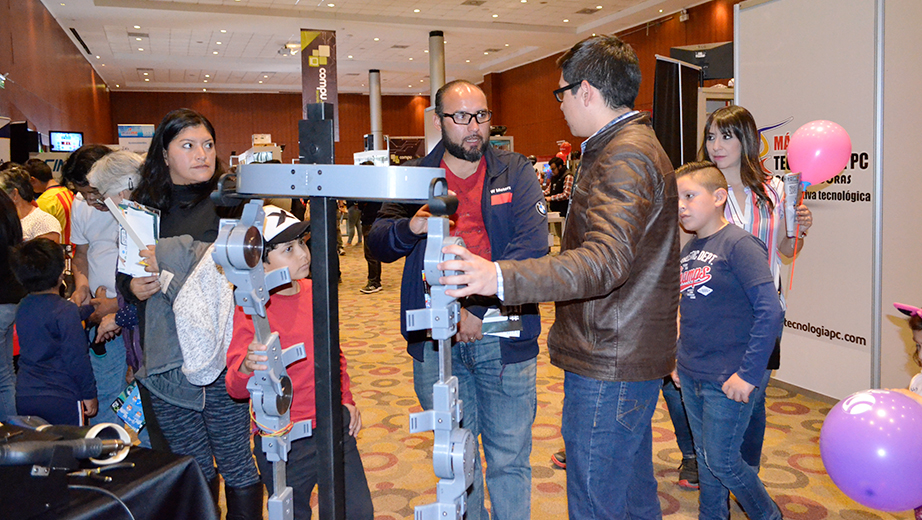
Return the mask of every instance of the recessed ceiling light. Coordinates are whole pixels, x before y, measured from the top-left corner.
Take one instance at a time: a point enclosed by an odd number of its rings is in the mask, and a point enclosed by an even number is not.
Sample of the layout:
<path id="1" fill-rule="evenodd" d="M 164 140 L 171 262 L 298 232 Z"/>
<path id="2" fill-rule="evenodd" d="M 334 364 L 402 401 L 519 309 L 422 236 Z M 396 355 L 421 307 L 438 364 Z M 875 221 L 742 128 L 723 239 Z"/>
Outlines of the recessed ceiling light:
<path id="1" fill-rule="evenodd" d="M 144 76 L 148 76 L 149 74 L 148 72 L 144 72 L 143 74 Z"/>
<path id="2" fill-rule="evenodd" d="M 207 89 L 203 88 L 203 90 L 202 88 L 203 92 L 207 92 Z M 239 1 L 241 0 L 237 0 L 235 1 Z"/>
<path id="3" fill-rule="evenodd" d="M 569 22 L 569 19 L 563 19 L 564 24 L 565 23 Z"/>
<path id="4" fill-rule="evenodd" d="M 521 0 L 521 3 L 527 3 L 527 0 Z"/>
<path id="5" fill-rule="evenodd" d="M 225 33 L 228 32 L 224 29 L 220 30 L 221 33 Z"/>
<path id="6" fill-rule="evenodd" d="M 136 41 L 142 41 L 142 38 L 138 37 L 136 37 Z"/>
<path id="7" fill-rule="evenodd" d="M 205 77 L 206 78 L 210 78 L 210 75 L 206 74 Z"/>
<path id="8" fill-rule="evenodd" d="M 353 56 L 352 55 L 348 55 L 347 58 L 349 59 L 353 59 Z"/>
<path id="9" fill-rule="evenodd" d="M 96 55 L 98 56 L 95 56 L 96 59 L 100 59 L 100 56 Z"/>
<path id="10" fill-rule="evenodd" d="M 427 49 L 423 51 L 425 52 L 423 53 L 429 53 L 428 49 Z"/>
<path id="11" fill-rule="evenodd" d="M 219 52 L 217 51 L 213 51 L 214 56 L 215 55 L 219 54 Z"/>
<path id="12" fill-rule="evenodd" d="M 138 48 L 138 51 L 142 51 L 145 49 L 141 48 Z"/>
<path id="13" fill-rule="evenodd" d="M 493 14 L 492 17 L 494 18 L 498 18 L 499 15 L 497 14 Z"/>
<path id="14" fill-rule="evenodd" d="M 659 13 L 662 13 L 664 11 L 661 9 L 660 8 Z"/>
<path id="15" fill-rule="evenodd" d="M 144 80 L 145 82 L 149 82 L 150 81 L 149 78 L 145 78 Z"/>
<path id="16" fill-rule="evenodd" d="M 599 5 L 595 8 L 597 9 L 601 9 L 604 7 L 600 5 Z"/>
<path id="17" fill-rule="evenodd" d="M 103 64 L 101 64 L 102 67 L 106 67 L 105 66 L 104 62 Z"/>
<path id="18" fill-rule="evenodd" d="M 413 58 L 411 57 L 410 56 L 409 61 L 413 61 Z"/>
<path id="19" fill-rule="evenodd" d="M 423 83 L 425 81 L 422 79 L 421 78 L 420 83 Z"/>
<path id="20" fill-rule="evenodd" d="M 268 75 L 264 75 L 264 78 L 268 78 L 269 76 Z"/>
<path id="21" fill-rule="evenodd" d="M 414 12 L 415 13 L 419 13 L 420 11 L 420 9 L 414 9 L 413 13 Z"/>
<path id="22" fill-rule="evenodd" d="M 484 55 L 488 55 L 490 53 L 486 51 L 485 50 Z"/>
<path id="23" fill-rule="evenodd" d="M 327 6 L 333 8 L 331 7 L 335 7 L 335 4 L 331 3 L 328 3 Z"/>
<path id="24" fill-rule="evenodd" d="M 380 39 L 376 37 L 377 38 L 372 39 L 375 41 L 379 41 Z"/>
<path id="25" fill-rule="evenodd" d="M 208 80 L 203 80 L 204 83 L 208 83 Z"/>
<path id="26" fill-rule="evenodd" d="M 470 59 L 468 59 L 467 58 L 466 63 L 470 63 Z"/>
<path id="27" fill-rule="evenodd" d="M 507 43 L 504 45 L 507 47 L 509 47 L 509 44 Z"/>
<path id="28" fill-rule="evenodd" d="M 412 88 L 412 85 L 408 85 L 408 88 Z"/>
<path id="29" fill-rule="evenodd" d="M 117 89 L 118 88 L 121 86 L 118 84 L 115 85 Z"/>
<path id="30" fill-rule="evenodd" d="M 218 42 L 217 40 L 216 45 L 220 45 L 223 43 L 219 41 Z"/>
<path id="31" fill-rule="evenodd" d="M 133 25 L 134 29 L 139 29 L 142 27 L 138 25 L 134 25 L 134 27 Z"/>
<path id="32" fill-rule="evenodd" d="M 261 84 L 264 82 L 261 80 L 260 79 L 258 83 Z"/>

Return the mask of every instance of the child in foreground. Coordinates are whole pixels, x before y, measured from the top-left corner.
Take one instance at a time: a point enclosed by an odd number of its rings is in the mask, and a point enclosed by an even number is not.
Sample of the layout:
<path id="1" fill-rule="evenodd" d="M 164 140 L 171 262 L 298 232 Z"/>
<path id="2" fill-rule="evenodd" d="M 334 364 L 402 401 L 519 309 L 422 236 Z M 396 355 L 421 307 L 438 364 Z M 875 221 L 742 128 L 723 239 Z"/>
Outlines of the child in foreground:
<path id="1" fill-rule="evenodd" d="M 306 358 L 286 367 L 294 389 L 290 416 L 293 422 L 308 420 L 316 427 L 316 417 L 313 350 L 312 289 L 310 274 L 309 223 L 301 221 L 290 213 L 274 206 L 265 206 L 263 262 L 267 271 L 288 266 L 292 283 L 274 290 L 267 306 L 267 316 L 273 331 L 279 334 L 282 347 L 304 342 Z M 361 428 L 361 417 L 352 396 L 345 357 L 340 353 L 341 383 L 344 425 L 343 438 L 346 503 L 346 517 L 351 520 L 372 520 L 373 507 L 363 465 L 357 447 L 355 437 Z M 249 399 L 246 385 L 254 370 L 266 369 L 266 346 L 254 341 L 254 326 L 251 318 L 239 306 L 235 311 L 233 337 L 228 351 L 226 384 L 229 395 L 239 399 Z M 316 440 L 313 436 L 292 441 L 286 470 L 288 485 L 293 488 L 294 515 L 295 520 L 311 519 L 310 497 L 318 478 Z M 271 466 L 261 448 L 261 439 L 256 439 L 254 451 L 262 480 L 270 495 L 274 493 Z"/>
<path id="2" fill-rule="evenodd" d="M 677 357 L 677 373 L 698 457 L 700 494 L 699 519 L 725 520 L 729 517 L 728 494 L 731 490 L 752 520 L 780 520 L 782 515 L 753 468 L 743 461 L 740 448 L 752 411 L 750 395 L 760 382 L 781 327 L 782 311 L 767 257 L 767 249 L 760 240 L 736 226 L 729 225 L 723 214 L 728 195 L 726 180 L 713 163 L 699 162 L 685 165 L 676 171 L 679 200 L 679 220 L 684 229 L 696 235 L 681 251 L 680 335 Z"/>
<path id="3" fill-rule="evenodd" d="M 91 305 L 81 308 L 60 296 L 59 287 L 62 282 L 65 265 L 63 249 L 58 243 L 46 238 L 36 238 L 12 248 L 9 259 L 14 274 L 28 294 L 21 302 L 17 311 L 16 322 L 21 347 L 16 388 L 16 407 L 18 415 L 35 415 L 54 425 L 80 425 L 83 413 L 93 417 L 98 411 L 96 384 L 88 353 L 88 342 L 82 322 L 94 311 Z"/>

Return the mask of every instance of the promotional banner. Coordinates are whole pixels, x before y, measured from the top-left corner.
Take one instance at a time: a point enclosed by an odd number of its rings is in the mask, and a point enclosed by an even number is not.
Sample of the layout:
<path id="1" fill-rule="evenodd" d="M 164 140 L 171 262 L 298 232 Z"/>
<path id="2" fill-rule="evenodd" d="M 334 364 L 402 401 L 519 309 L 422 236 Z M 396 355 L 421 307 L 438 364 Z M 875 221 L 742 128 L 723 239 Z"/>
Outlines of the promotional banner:
<path id="1" fill-rule="evenodd" d="M 873 0 L 852 0 L 844 10 L 838 0 L 779 0 L 771 2 L 751 1 L 736 5 L 736 103 L 751 111 L 762 134 L 760 157 L 764 170 L 780 176 L 788 172 L 786 151 L 792 135 L 803 125 L 814 120 L 830 120 L 842 126 L 851 137 L 852 153 L 846 168 L 828 182 L 808 187 L 803 200 L 813 213 L 813 223 L 795 262 L 783 257 L 782 274 L 787 311 L 784 324 L 780 368 L 775 375 L 778 379 L 837 399 L 871 387 L 872 319 L 872 193 L 873 189 L 875 12 Z"/>
<path id="2" fill-rule="evenodd" d="M 389 137 L 390 149 L 390 161 L 392 165 L 399 165 L 412 159 L 423 157 L 426 155 L 425 137 Z"/>
<path id="3" fill-rule="evenodd" d="M 119 150 L 127 150 L 135 153 L 142 154 L 147 152 L 155 132 L 155 125 L 149 124 L 117 124 Z"/>
<path id="4" fill-rule="evenodd" d="M 336 36 L 335 31 L 301 29 L 302 99 L 302 120 L 307 118 L 305 105 L 316 103 L 329 103 L 333 105 L 334 130 L 334 141 L 339 143 L 338 90 L 336 56 Z"/>

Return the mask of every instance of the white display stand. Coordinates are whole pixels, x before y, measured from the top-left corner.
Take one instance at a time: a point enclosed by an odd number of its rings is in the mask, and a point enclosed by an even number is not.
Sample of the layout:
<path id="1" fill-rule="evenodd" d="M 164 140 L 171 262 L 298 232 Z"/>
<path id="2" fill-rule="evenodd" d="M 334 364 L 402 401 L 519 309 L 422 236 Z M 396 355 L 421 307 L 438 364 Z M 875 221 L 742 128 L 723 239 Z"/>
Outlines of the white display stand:
<path id="1" fill-rule="evenodd" d="M 839 123 L 851 135 L 853 159 L 836 182 L 809 188 L 806 203 L 814 213 L 814 223 L 802 253 L 797 258 L 792 290 L 787 290 L 792 266 L 783 269 L 788 307 L 778 379 L 837 399 L 871 387 L 905 387 L 918 368 L 909 361 L 910 345 L 905 319 L 892 306 L 893 301 L 922 305 L 922 273 L 917 260 L 922 257 L 920 233 L 922 178 L 918 173 L 918 126 L 922 103 L 917 93 L 922 85 L 922 75 L 913 52 L 922 41 L 922 32 L 914 25 L 922 16 L 922 3 L 917 0 L 751 0 L 735 6 L 736 103 L 751 110 L 763 134 L 763 165 L 779 173 L 785 172 L 787 139 L 803 124 L 821 118 Z"/>

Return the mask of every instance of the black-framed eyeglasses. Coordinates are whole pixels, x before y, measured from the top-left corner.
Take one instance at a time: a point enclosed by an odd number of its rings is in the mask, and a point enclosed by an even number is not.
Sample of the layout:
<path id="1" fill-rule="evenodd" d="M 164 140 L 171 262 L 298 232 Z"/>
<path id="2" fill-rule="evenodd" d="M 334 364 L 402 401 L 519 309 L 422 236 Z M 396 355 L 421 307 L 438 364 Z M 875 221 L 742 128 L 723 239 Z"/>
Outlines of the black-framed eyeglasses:
<path id="1" fill-rule="evenodd" d="M 563 102 L 563 94 L 568 91 L 578 88 L 581 85 L 582 81 L 578 81 L 559 88 L 553 91 L 554 96 L 558 102 Z"/>
<path id="2" fill-rule="evenodd" d="M 446 113 L 441 114 L 441 117 L 447 117 L 452 119 L 455 124 L 462 125 L 469 125 L 472 119 L 476 119 L 477 123 L 480 124 L 486 123 L 490 121 L 492 117 L 492 111 L 488 110 L 482 110 L 472 114 L 464 112 Z"/>

